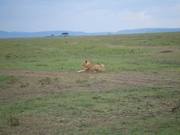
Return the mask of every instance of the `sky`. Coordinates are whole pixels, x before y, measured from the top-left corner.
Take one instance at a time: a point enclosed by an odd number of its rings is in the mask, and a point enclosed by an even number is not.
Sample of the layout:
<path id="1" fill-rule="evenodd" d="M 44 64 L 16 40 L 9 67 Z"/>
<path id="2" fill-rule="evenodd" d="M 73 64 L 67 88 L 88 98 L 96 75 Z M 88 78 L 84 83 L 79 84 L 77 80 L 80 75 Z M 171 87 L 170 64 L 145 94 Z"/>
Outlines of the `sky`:
<path id="1" fill-rule="evenodd" d="M 146 28 L 175 28 L 180 27 L 180 0 L 0 0 L 0 30 L 7 31 L 24 31 L 29 32 L 44 31 L 65 30 L 72 31 L 95 32 L 115 32 L 121 30 L 127 29 Z"/>

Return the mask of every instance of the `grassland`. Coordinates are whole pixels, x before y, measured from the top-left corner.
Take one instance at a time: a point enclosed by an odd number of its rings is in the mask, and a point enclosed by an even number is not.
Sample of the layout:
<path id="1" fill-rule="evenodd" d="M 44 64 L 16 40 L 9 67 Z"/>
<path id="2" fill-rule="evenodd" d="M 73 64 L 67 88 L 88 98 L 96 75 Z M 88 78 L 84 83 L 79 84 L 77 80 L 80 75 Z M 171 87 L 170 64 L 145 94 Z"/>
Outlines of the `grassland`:
<path id="1" fill-rule="evenodd" d="M 0 39 L 0 134 L 5 135 L 50 135 L 59 135 L 63 134 L 68 135 L 122 135 L 136 135 L 142 134 L 153 135 L 157 134 L 163 135 L 168 134 L 178 135 L 180 132 L 180 60 L 180 33 L 164 33 L 160 34 L 148 34 L 132 35 L 110 36 L 84 37 L 48 38 L 10 39 Z M 81 68 L 81 64 L 84 59 L 89 59 L 96 63 L 104 63 L 106 66 L 106 72 L 102 73 L 76 73 Z"/>

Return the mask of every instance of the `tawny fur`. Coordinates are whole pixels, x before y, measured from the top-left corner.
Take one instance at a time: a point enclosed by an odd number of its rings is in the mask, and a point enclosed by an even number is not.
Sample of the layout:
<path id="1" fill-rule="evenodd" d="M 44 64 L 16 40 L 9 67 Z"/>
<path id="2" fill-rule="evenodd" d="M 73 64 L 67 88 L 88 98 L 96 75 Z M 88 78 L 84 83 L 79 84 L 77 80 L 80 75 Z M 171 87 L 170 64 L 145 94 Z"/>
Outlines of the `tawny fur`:
<path id="1" fill-rule="evenodd" d="M 89 61 L 90 60 L 85 60 L 83 64 L 82 63 L 83 69 L 78 71 L 79 72 L 101 72 L 105 71 L 105 67 L 104 64 L 94 64 Z"/>

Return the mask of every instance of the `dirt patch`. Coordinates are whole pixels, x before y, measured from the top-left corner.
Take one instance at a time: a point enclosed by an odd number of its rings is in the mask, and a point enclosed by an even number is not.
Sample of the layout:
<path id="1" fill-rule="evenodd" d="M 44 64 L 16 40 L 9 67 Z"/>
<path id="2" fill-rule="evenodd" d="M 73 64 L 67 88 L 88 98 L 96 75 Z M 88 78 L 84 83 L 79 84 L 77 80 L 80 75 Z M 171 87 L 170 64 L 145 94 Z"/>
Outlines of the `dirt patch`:
<path id="1" fill-rule="evenodd" d="M 7 75 L 20 76 L 35 77 L 58 77 L 64 74 L 61 72 L 51 72 L 39 71 L 35 71 L 21 70 L 2 70 L 1 69 L 0 74 Z"/>
<path id="2" fill-rule="evenodd" d="M 55 72 L 37 71 L 17 70 L 0 70 L 0 75 L 3 75 L 12 76 L 13 79 L 9 80 L 9 84 L 15 84 L 20 83 L 22 88 L 26 88 L 26 87 L 30 86 L 31 82 L 38 81 L 37 83 L 41 85 L 55 85 L 59 83 L 63 84 L 74 85 L 84 86 L 88 85 L 88 86 L 92 85 L 107 84 L 113 83 L 118 84 L 123 84 L 128 85 L 126 84 L 133 85 L 142 85 L 151 86 L 153 85 L 162 83 L 167 84 L 178 84 L 180 80 L 178 79 L 178 75 L 175 75 L 176 73 L 172 73 L 175 74 L 170 76 L 171 73 L 151 73 L 131 72 L 111 73 L 87 73 L 67 72 Z"/>
<path id="3" fill-rule="evenodd" d="M 82 91 L 88 90 L 89 91 L 107 91 L 117 89 L 122 89 L 125 87 L 157 87 L 161 86 L 166 87 L 179 87 L 180 81 L 173 75 L 168 77 L 167 79 L 166 74 L 159 74 L 155 73 L 148 74 L 137 72 L 133 72 L 111 73 L 87 73 L 65 72 L 51 72 L 39 71 L 41 72 L 36 71 L 14 70 L 1 70 L 0 75 L 4 75 L 11 76 L 11 80 L 8 80 L 6 84 L 2 87 L 0 87 L 0 102 L 12 102 L 21 99 L 32 99 L 30 98 L 45 96 L 51 94 L 59 93 L 63 91 L 69 90 Z"/>
<path id="4" fill-rule="evenodd" d="M 160 51 L 160 53 L 170 53 L 174 51 L 171 50 L 162 50 L 164 51 Z"/>

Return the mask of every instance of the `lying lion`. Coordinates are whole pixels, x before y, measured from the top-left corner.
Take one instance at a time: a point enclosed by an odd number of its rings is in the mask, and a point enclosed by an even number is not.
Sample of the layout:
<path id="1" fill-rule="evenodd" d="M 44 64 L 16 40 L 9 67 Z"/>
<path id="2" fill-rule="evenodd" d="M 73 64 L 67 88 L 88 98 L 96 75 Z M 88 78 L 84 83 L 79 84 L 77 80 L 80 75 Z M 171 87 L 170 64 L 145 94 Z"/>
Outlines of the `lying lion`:
<path id="1" fill-rule="evenodd" d="M 89 61 L 90 60 L 85 60 L 83 64 L 82 63 L 83 68 L 84 69 L 77 72 L 101 72 L 105 71 L 105 69 L 104 64 L 94 64 Z"/>

